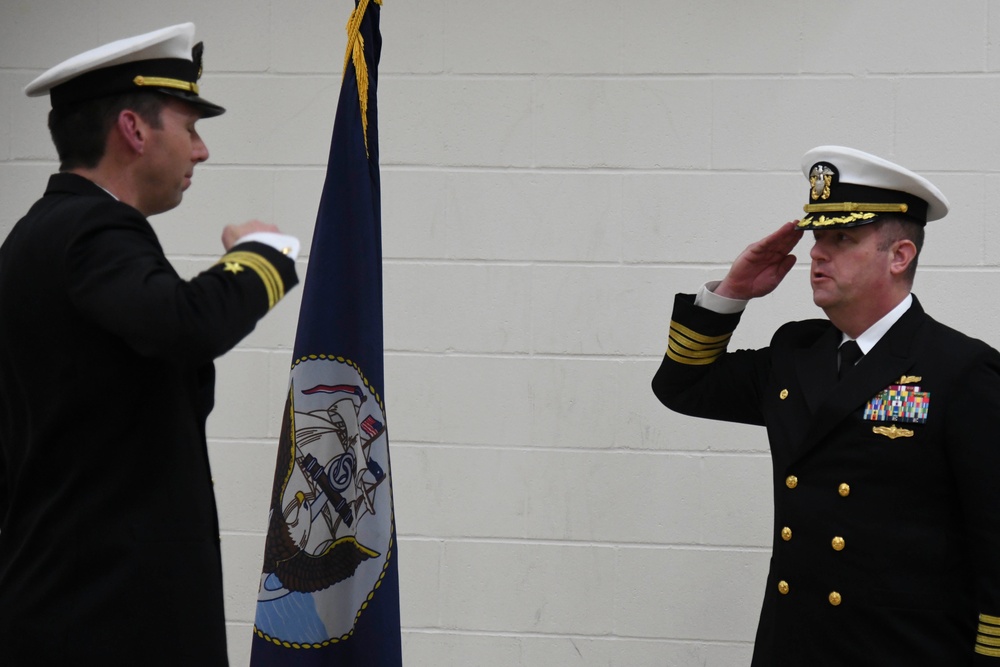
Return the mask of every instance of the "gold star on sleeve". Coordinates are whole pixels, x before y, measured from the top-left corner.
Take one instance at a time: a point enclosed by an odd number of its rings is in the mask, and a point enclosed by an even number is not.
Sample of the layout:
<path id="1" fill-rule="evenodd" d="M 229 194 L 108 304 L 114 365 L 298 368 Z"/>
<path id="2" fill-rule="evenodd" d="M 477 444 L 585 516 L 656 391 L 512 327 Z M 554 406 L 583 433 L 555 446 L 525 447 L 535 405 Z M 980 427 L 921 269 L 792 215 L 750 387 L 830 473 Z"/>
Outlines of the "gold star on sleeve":
<path id="1" fill-rule="evenodd" d="M 224 265 L 224 271 L 236 274 L 248 269 L 258 276 L 262 282 L 267 292 L 269 309 L 274 307 L 283 297 L 285 292 L 283 281 L 279 272 L 271 263 L 262 256 L 253 252 L 237 250 L 228 253 L 216 263 Z"/>

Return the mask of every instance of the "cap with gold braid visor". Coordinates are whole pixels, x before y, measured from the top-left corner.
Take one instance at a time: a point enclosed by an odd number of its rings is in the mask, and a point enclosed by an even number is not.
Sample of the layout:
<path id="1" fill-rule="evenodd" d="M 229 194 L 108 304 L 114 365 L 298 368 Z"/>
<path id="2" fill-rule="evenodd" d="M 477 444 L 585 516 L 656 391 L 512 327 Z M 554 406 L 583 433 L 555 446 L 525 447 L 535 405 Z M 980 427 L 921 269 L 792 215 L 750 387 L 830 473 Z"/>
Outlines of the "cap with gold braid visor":
<path id="1" fill-rule="evenodd" d="M 808 200 L 804 208 L 805 215 L 797 225 L 801 230 L 854 227 L 874 222 L 884 215 L 890 215 L 911 220 L 921 224 L 944 217 L 948 210 L 948 203 L 943 194 L 925 178 L 889 161 L 854 149 L 837 146 L 821 146 L 810 151 L 803 157 L 802 168 L 809 182 Z"/>

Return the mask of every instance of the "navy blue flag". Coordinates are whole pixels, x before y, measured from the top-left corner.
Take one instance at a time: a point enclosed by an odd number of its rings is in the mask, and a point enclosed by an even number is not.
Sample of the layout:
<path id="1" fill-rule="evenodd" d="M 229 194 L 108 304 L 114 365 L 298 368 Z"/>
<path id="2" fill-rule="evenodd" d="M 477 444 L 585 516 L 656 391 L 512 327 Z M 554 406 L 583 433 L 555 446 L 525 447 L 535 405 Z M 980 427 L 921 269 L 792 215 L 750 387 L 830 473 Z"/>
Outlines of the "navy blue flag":
<path id="1" fill-rule="evenodd" d="M 327 174 L 318 213 L 303 292 L 286 405 L 283 414 L 253 638 L 251 666 L 398 667 L 401 663 L 397 554 L 383 385 L 383 344 L 380 195 L 376 90 L 381 43 L 378 0 L 358 0 L 349 24 L 347 56 L 334 127 Z"/>

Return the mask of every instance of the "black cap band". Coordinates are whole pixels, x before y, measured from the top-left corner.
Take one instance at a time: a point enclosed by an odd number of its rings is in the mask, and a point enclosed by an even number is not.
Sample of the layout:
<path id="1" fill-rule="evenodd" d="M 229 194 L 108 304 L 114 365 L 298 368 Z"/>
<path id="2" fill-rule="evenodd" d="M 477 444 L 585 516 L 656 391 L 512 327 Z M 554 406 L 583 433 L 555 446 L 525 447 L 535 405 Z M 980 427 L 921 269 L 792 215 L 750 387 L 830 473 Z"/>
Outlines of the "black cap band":
<path id="1" fill-rule="evenodd" d="M 883 213 L 895 213 L 913 219 L 922 224 L 926 223 L 928 206 L 927 202 L 920 198 L 903 192 L 869 186 L 841 183 L 834 190 L 832 195 L 827 200 L 811 202 L 803 207 L 806 213 L 864 212 Z"/>
<path id="2" fill-rule="evenodd" d="M 149 80 L 163 79 L 174 82 L 169 87 L 178 89 L 183 85 L 189 86 L 188 91 L 193 95 L 197 95 L 198 66 L 190 60 L 169 58 L 171 59 L 156 59 L 125 63 L 120 65 L 95 70 L 76 77 L 51 89 L 50 94 L 52 106 L 57 107 L 111 95 L 148 90 L 158 87 L 142 83 Z"/>

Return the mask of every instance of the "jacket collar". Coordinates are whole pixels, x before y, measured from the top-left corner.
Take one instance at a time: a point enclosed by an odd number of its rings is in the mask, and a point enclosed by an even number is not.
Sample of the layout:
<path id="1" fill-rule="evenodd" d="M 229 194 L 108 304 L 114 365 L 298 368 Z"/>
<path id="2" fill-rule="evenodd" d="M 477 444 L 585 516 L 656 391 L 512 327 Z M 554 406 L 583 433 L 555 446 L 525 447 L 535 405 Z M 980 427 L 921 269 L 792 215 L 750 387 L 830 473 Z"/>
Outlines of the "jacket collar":
<path id="1" fill-rule="evenodd" d="M 45 193 L 46 195 L 55 194 L 71 194 L 89 196 L 100 196 L 114 199 L 114 197 L 95 183 L 84 177 L 73 173 L 65 172 L 59 172 L 50 176 Z"/>

